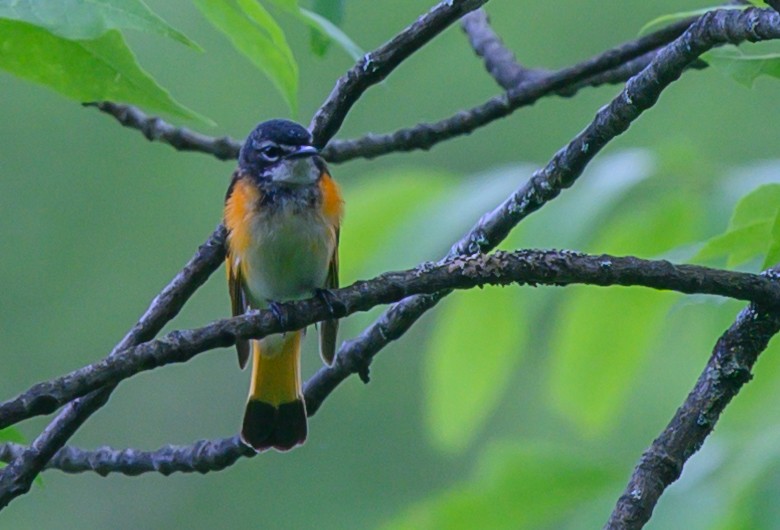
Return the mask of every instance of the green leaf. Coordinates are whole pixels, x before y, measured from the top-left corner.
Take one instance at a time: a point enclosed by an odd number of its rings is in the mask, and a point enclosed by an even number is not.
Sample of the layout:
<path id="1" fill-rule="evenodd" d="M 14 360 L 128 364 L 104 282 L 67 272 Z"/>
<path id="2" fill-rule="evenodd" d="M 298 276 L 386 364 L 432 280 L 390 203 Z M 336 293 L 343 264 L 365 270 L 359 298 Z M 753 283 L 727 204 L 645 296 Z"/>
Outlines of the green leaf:
<path id="1" fill-rule="evenodd" d="M 757 78 L 764 76 L 780 78 L 780 54 L 747 55 L 735 46 L 728 45 L 712 50 L 700 57 L 706 62 L 717 70 L 733 79 L 748 88 L 752 88 Z"/>
<path id="2" fill-rule="evenodd" d="M 26 441 L 19 431 L 13 427 L 7 427 L 0 430 L 0 442 L 10 442 L 19 444 L 23 444 L 27 442 Z M 39 474 L 35 479 L 35 483 L 39 485 L 39 486 L 43 486 L 43 482 L 42 478 Z M 0 469 L 6 465 L 4 462 L 0 462 Z"/>
<path id="3" fill-rule="evenodd" d="M 20 443 L 25 443 L 26 441 L 19 431 L 13 427 L 7 427 L 0 430 L 0 441 L 9 442 Z"/>
<path id="4" fill-rule="evenodd" d="M 308 26 L 323 39 L 334 41 L 341 46 L 344 51 L 354 60 L 361 58 L 365 54 L 362 49 L 331 21 L 315 12 L 302 8 L 298 6 L 297 0 L 269 0 L 278 7 L 294 17 L 300 22 Z M 312 49 L 317 54 L 317 49 Z"/>
<path id="5" fill-rule="evenodd" d="M 482 528 L 494 530 L 510 529 L 555 528 L 555 522 L 574 514 L 579 507 L 602 494 L 620 475 L 611 463 L 565 446 L 556 446 L 548 442 L 517 444 L 508 442 L 489 446 L 480 459 L 476 475 L 471 481 L 414 506 L 395 520 L 381 527 L 384 530 L 466 530 Z"/>
<path id="6" fill-rule="evenodd" d="M 345 33 L 334 24 L 325 18 L 311 11 L 301 8 L 300 11 L 302 21 L 307 24 L 314 30 L 312 34 L 312 47 L 316 54 L 321 47 L 322 51 L 321 56 L 326 51 L 328 41 L 336 42 L 353 60 L 357 60 L 364 56 L 365 52 Z M 317 39 L 313 35 L 318 35 Z"/>
<path id="7" fill-rule="evenodd" d="M 686 11 L 662 15 L 646 23 L 639 31 L 639 35 L 644 35 L 658 30 L 681 20 L 700 16 L 710 11 L 718 9 L 744 9 L 748 6 L 730 5 L 718 5 L 709 7 Z"/>
<path id="8" fill-rule="evenodd" d="M 183 34 L 169 25 L 160 17 L 153 12 L 140 0 L 60 0 L 56 1 L 38 0 L 0 0 L 0 18 L 26 22 L 43 28 L 58 36 L 71 40 L 94 39 L 113 29 L 129 29 L 159 34 L 177 41 L 195 49 L 201 50 L 199 46 Z"/>
<path id="9" fill-rule="evenodd" d="M 611 288 L 597 291 L 593 288 L 577 287 L 572 289 L 565 306 L 557 318 L 563 324 L 554 337 L 550 347 L 553 352 L 550 387 L 555 408 L 579 427 L 587 437 L 600 436 L 611 426 L 616 415 L 622 411 L 622 405 L 636 375 L 663 322 L 666 314 L 677 298 L 674 294 L 622 288 Z"/>
<path id="10" fill-rule="evenodd" d="M 771 242 L 764 261 L 762 265 L 762 269 L 768 268 L 780 263 L 780 211 L 779 209 L 771 229 Z"/>
<path id="11" fill-rule="evenodd" d="M 311 10 L 337 27 L 341 25 L 344 15 L 344 0 L 314 0 Z M 310 38 L 310 45 L 313 52 L 319 56 L 323 56 L 326 52 L 330 44 L 331 40 L 318 31 L 312 30 Z"/>
<path id="12" fill-rule="evenodd" d="M 767 221 L 762 221 L 732 229 L 710 239 L 694 257 L 693 261 L 708 261 L 714 258 L 727 257 L 727 266 L 732 267 L 746 262 L 766 250 L 771 231 L 771 224 Z"/>
<path id="13" fill-rule="evenodd" d="M 434 444 L 444 451 L 463 451 L 478 434 L 499 403 L 524 353 L 527 330 L 522 291 L 516 288 L 489 287 L 481 290 L 477 289 L 454 293 L 439 305 L 435 326 L 425 356 L 426 413 L 427 426 Z"/>
<path id="14" fill-rule="evenodd" d="M 726 232 L 709 239 L 693 259 L 697 261 L 705 261 L 727 256 L 727 266 L 732 267 L 748 262 L 758 256 L 764 255 L 764 267 L 774 264 L 780 259 L 780 226 L 778 226 L 780 213 L 780 184 L 769 184 L 759 187 L 741 199 L 737 204 Z"/>
<path id="15" fill-rule="evenodd" d="M 207 19 L 230 40 L 234 47 L 267 76 L 281 93 L 293 114 L 297 112 L 298 66 L 281 28 L 264 7 L 255 0 L 226 0 L 222 1 L 202 0 L 195 0 L 196 5 Z"/>
<path id="16" fill-rule="evenodd" d="M 73 41 L 58 37 L 42 29 L 27 23 L 0 19 L 0 67 L 18 76 L 47 86 L 66 96 L 81 102 L 109 100 L 137 105 L 147 109 L 164 112 L 210 124 L 210 120 L 179 104 L 141 68 L 119 32 L 113 29 L 94 40 Z"/>
<path id="17" fill-rule="evenodd" d="M 730 220 L 729 227 L 734 228 L 740 227 L 760 221 L 772 221 L 776 216 L 780 207 L 780 184 L 767 184 L 758 187 L 740 199 L 735 207 L 734 212 Z"/>
<path id="18" fill-rule="evenodd" d="M 555 320 L 559 323 L 551 340 L 551 361 L 549 390 L 554 407 L 564 416 L 577 425 L 586 436 L 595 437 L 604 434 L 622 410 L 627 395 L 647 353 L 657 339 L 657 333 L 678 295 L 644 289 L 616 287 L 601 289 L 590 287 L 572 287 L 566 289 L 565 302 Z M 653 256 L 688 242 L 696 228 L 701 213 L 693 204 L 672 195 L 666 202 L 651 204 L 622 216 L 619 223 L 611 223 L 593 245 L 599 252 Z"/>

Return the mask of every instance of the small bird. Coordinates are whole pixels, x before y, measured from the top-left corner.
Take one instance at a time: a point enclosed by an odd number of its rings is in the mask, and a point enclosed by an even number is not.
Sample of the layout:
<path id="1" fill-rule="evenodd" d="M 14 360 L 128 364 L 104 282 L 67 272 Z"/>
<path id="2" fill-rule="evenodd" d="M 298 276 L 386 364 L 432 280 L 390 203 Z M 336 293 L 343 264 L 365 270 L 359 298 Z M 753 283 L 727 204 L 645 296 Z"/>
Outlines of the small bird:
<path id="1" fill-rule="evenodd" d="M 271 309 L 278 314 L 277 302 L 307 298 L 338 287 L 338 248 L 343 202 L 339 188 L 332 178 L 307 129 L 292 121 L 277 119 L 260 123 L 249 135 L 240 151 L 238 165 L 226 194 L 224 220 L 228 230 L 226 266 L 233 316 L 242 315 L 250 309 Z M 307 415 L 301 389 L 300 352 L 303 329 L 257 340 L 239 340 L 236 345 L 240 367 L 245 368 L 251 350 L 253 358 L 251 384 L 241 431 L 241 440 L 259 452 L 270 448 L 285 451 L 305 442 L 307 434 Z M 319 325 L 320 356 L 329 366 L 334 359 L 338 320 L 326 320 Z"/>

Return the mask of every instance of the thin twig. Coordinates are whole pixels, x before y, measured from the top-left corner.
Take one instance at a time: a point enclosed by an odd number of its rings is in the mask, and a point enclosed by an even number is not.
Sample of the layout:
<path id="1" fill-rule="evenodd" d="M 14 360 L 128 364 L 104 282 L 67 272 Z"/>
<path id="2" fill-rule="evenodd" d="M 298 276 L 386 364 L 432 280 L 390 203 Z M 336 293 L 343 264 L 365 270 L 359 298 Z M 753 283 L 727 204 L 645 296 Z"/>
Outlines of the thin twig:
<path id="1" fill-rule="evenodd" d="M 727 405 L 752 377 L 751 370 L 758 357 L 765 349 L 770 339 L 780 331 L 780 313 L 777 309 L 752 304 L 742 311 L 734 323 L 719 339 L 705 368 L 684 403 L 677 411 L 666 428 L 643 454 L 605 527 L 606 530 L 639 530 L 648 522 L 659 499 L 667 487 L 679 478 L 688 459 L 699 450 L 710 433 Z M 780 276 L 777 269 L 765 272 L 767 276 L 777 280 Z"/>
<path id="2" fill-rule="evenodd" d="M 99 110 L 112 116 L 123 126 L 139 130 L 150 141 L 159 141 L 170 145 L 180 151 L 192 151 L 210 154 L 221 160 L 236 159 L 241 146 L 242 145 L 228 136 L 218 137 L 211 137 L 195 132 L 183 127 L 176 127 L 155 116 L 150 116 L 135 106 L 104 101 L 100 102 L 85 103 L 84 105 L 98 108 Z"/>
<path id="3" fill-rule="evenodd" d="M 682 21 L 657 32 L 623 44 L 573 66 L 540 76 L 534 75 L 517 85 L 511 86 L 506 93 L 493 97 L 483 104 L 457 113 L 453 116 L 435 123 L 425 123 L 386 134 L 370 134 L 357 139 L 332 141 L 323 151 L 323 155 L 332 163 L 341 163 L 358 157 L 371 158 L 391 153 L 418 150 L 427 150 L 439 143 L 469 133 L 496 120 L 507 116 L 519 108 L 531 105 L 543 97 L 553 94 L 571 97 L 581 88 L 607 82 L 621 82 L 637 72 L 646 65 L 641 59 L 649 60 L 657 48 L 675 40 L 689 25 L 690 21 Z"/>
<path id="4" fill-rule="evenodd" d="M 553 94 L 569 97 L 574 95 L 580 88 L 624 81 L 646 66 L 657 48 L 668 43 L 680 34 L 688 26 L 681 22 L 644 37 L 617 47 L 574 67 L 555 91 L 547 85 L 533 88 L 542 82 L 541 76 L 529 84 L 524 84 L 522 90 L 530 95 L 524 99 L 517 93 L 514 102 L 516 106 L 513 110 L 531 104 L 541 97 Z M 155 116 L 150 116 L 134 106 L 109 102 L 87 104 L 108 113 L 124 126 L 140 130 L 148 140 L 165 142 L 178 150 L 204 152 L 215 156 L 220 159 L 231 159 L 236 157 L 241 144 L 229 137 L 212 138 L 181 127 L 176 127 Z M 447 127 L 457 116 L 435 124 L 424 124 L 412 129 L 405 129 L 389 135 L 370 135 L 356 140 L 331 141 L 323 151 L 323 155 L 330 163 L 342 163 L 357 157 L 371 158 L 395 151 L 394 145 L 403 145 L 403 138 L 416 129 L 430 130 L 432 134 Z M 378 50 L 366 57 L 377 57 Z M 437 141 L 469 132 L 469 130 Z M 347 75 L 361 69 L 353 68 Z M 331 101 L 339 98 L 331 94 Z M 414 148 L 427 148 L 422 145 Z M 491 105 L 491 100 L 484 105 Z"/>
<path id="5" fill-rule="evenodd" d="M 331 94 L 312 120 L 311 129 L 317 145 L 324 145 L 338 130 L 351 107 L 368 87 L 381 81 L 403 61 L 463 15 L 487 2 L 487 0 L 458 0 L 442 2 L 387 43 L 366 55 L 337 82 Z M 212 138 L 181 127 L 176 127 L 157 117 L 149 116 L 135 106 L 109 102 L 87 103 L 111 115 L 124 126 L 140 130 L 148 140 L 165 142 L 180 151 L 197 151 L 210 154 L 222 160 L 236 159 L 241 144 L 229 137 Z"/>
<path id="6" fill-rule="evenodd" d="M 499 36 L 495 33 L 490 25 L 488 16 L 485 10 L 481 8 L 463 17 L 461 21 L 461 27 L 466 34 L 475 53 L 482 58 L 486 69 L 499 86 L 506 90 L 513 88 L 525 81 L 537 79 L 547 74 L 547 71 L 528 68 L 518 62 L 513 52 L 506 47 Z"/>
<path id="7" fill-rule="evenodd" d="M 546 251 L 524 250 L 510 253 L 497 252 L 488 256 L 477 254 L 466 257 L 453 257 L 438 264 L 424 264 L 414 269 L 389 273 L 331 292 L 338 305 L 333 315 L 321 297 L 282 305 L 283 323 L 270 311 L 261 311 L 251 315 L 219 320 L 201 328 L 175 331 L 158 339 L 146 342 L 60 377 L 35 385 L 17 397 L 0 405 L 0 427 L 5 427 L 32 416 L 52 412 L 55 407 L 105 386 L 111 387 L 136 374 L 168 364 L 184 362 L 205 351 L 234 344 L 237 338 L 259 338 L 274 333 L 297 330 L 333 316 L 339 318 L 383 304 L 394 302 L 414 294 L 429 294 L 451 289 L 463 289 L 490 284 L 568 285 L 572 284 L 642 286 L 688 293 L 713 294 L 772 305 L 780 304 L 780 287 L 763 276 L 690 265 L 674 265 L 668 262 L 605 255 L 595 256 L 569 251 Z M 315 402 L 316 389 L 309 385 L 306 392 L 314 412 L 322 402 Z"/>
<path id="8" fill-rule="evenodd" d="M 155 472 L 166 476 L 176 472 L 187 473 L 197 472 L 202 474 L 222 470 L 232 465 L 241 457 L 252 457 L 257 454 L 254 450 L 241 443 L 238 436 L 216 440 L 201 440 L 191 445 L 181 446 L 167 445 L 155 451 L 142 451 L 134 449 L 124 449 L 120 450 L 104 447 L 91 452 L 68 446 L 60 449 L 46 465 L 45 469 L 57 469 L 67 473 L 94 472 L 106 477 L 109 473 L 119 473 L 130 476 L 136 476 L 144 473 Z M 26 450 L 25 446 L 12 443 L 0 444 L 0 461 L 9 462 L 16 458 Z"/>
<path id="9" fill-rule="evenodd" d="M 514 53 L 505 46 L 500 38 L 491 27 L 488 14 L 481 8 L 463 17 L 461 25 L 468 38 L 471 45 L 477 55 L 482 58 L 486 69 L 500 87 L 506 90 L 514 89 L 524 82 L 533 82 L 551 74 L 550 70 L 528 68 L 517 62 Z M 641 58 L 645 65 L 651 60 L 657 48 L 667 44 L 683 33 L 697 18 L 689 18 L 674 23 L 658 31 L 620 46 L 603 54 L 616 54 L 621 62 L 607 67 L 595 65 L 599 71 L 594 71 L 591 79 L 579 83 L 575 86 L 562 89 L 555 94 L 571 98 L 581 86 L 593 86 L 623 82 L 642 69 L 636 63 L 629 67 L 628 65 Z"/>
<path id="10" fill-rule="evenodd" d="M 381 81 L 403 61 L 464 15 L 486 3 L 487 0 L 444 0 L 384 45 L 366 55 L 344 75 L 339 79 L 327 99 L 315 114 L 309 127 L 312 132 L 314 145 L 322 148 L 337 132 L 350 109 L 367 88 Z"/>

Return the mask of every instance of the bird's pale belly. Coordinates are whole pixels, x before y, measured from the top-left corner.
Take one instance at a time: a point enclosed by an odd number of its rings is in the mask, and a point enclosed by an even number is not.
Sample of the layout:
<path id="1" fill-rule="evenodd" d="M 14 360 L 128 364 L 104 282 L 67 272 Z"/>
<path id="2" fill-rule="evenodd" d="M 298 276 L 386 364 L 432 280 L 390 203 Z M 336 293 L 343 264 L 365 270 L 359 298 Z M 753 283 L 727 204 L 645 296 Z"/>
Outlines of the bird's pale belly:
<path id="1" fill-rule="evenodd" d="M 252 308 L 265 308 L 268 301 L 283 301 L 310 297 L 315 289 L 324 287 L 330 262 L 335 246 L 335 232 L 320 214 L 293 213 L 286 209 L 260 219 L 253 223 L 251 243 L 242 260 L 242 269 Z"/>

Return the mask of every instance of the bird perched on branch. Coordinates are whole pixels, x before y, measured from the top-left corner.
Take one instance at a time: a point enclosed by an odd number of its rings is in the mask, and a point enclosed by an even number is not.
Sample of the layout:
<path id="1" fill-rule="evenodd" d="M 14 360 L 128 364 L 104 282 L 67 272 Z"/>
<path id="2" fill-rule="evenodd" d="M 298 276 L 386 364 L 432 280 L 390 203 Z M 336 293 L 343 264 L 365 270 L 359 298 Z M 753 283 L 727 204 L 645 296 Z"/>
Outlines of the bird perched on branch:
<path id="1" fill-rule="evenodd" d="M 248 137 L 240 151 L 238 165 L 226 194 L 224 220 L 228 230 L 226 268 L 233 315 L 242 315 L 249 309 L 269 308 L 279 316 L 278 302 L 306 298 L 314 294 L 327 295 L 327 289 L 338 288 L 338 243 L 343 204 L 340 192 L 318 150 L 313 146 L 311 134 L 303 127 L 291 121 L 277 119 L 260 123 Z M 253 359 L 251 384 L 241 432 L 242 441 L 258 451 L 273 448 L 284 452 L 304 442 L 307 435 L 307 420 L 300 379 L 300 352 L 303 329 L 257 340 L 240 340 L 236 343 L 240 367 L 246 366 L 251 351 Z M 331 364 L 334 359 L 338 320 L 327 320 L 319 324 L 320 354 L 325 363 Z"/>

